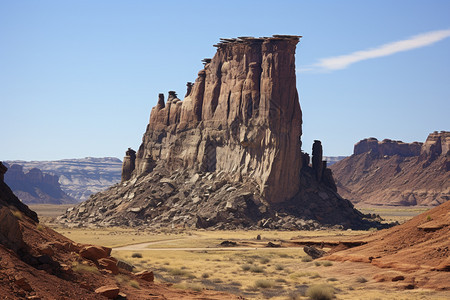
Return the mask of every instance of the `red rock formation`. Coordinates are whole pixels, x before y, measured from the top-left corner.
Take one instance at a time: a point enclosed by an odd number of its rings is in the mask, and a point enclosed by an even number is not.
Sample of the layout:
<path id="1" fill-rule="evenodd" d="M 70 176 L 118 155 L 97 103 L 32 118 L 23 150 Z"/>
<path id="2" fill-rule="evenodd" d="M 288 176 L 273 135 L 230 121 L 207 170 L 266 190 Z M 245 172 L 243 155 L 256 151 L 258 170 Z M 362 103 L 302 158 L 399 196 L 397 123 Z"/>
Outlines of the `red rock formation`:
<path id="1" fill-rule="evenodd" d="M 438 205 L 450 199 L 450 132 L 431 133 L 425 143 L 405 143 L 398 141 L 384 140 L 380 142 L 373 138 L 362 140 L 355 145 L 353 155 L 331 166 L 338 188 L 339 193 L 354 203 L 384 205 Z"/>
<path id="2" fill-rule="evenodd" d="M 295 63 L 295 48 L 300 36 L 275 36 L 271 38 L 245 38 L 226 40 L 217 45 L 218 50 L 213 59 L 206 62 L 204 70 L 200 71 L 191 91 L 183 101 L 179 100 L 174 92 L 170 92 L 166 104 L 161 94 L 157 105 L 152 110 L 148 128 L 137 156 L 137 176 L 147 171 L 143 164 L 144 159 L 151 156 L 156 160 L 165 159 L 171 162 L 168 166 L 174 170 L 180 167 L 198 169 L 205 164 L 210 164 L 206 169 L 235 173 L 255 178 L 259 184 L 260 191 L 270 202 L 281 202 L 293 197 L 298 191 L 301 165 L 300 139 L 301 133 L 301 113 L 296 86 Z"/>
<path id="3" fill-rule="evenodd" d="M 331 172 L 323 161 L 321 145 L 318 141 L 313 154 L 313 165 L 309 166 L 309 155 L 301 153 L 302 116 L 296 87 L 295 50 L 300 36 L 276 36 L 268 38 L 252 38 L 224 39 L 217 46 L 217 52 L 213 58 L 203 60 L 205 67 L 199 72 L 194 84 L 187 84 L 188 90 L 183 101 L 171 90 L 166 103 L 161 93 L 157 104 L 152 109 L 148 126 L 136 156 L 135 168 L 132 167 L 132 156 L 127 154 L 124 160 L 123 182 L 105 192 L 99 193 L 59 218 L 62 223 L 76 223 L 81 226 L 93 223 L 103 226 L 168 226 L 212 228 L 220 229 L 249 228 L 316 229 L 323 224 L 357 228 L 373 226 L 362 220 L 362 214 L 353 209 L 351 203 L 337 195 Z"/>
<path id="4" fill-rule="evenodd" d="M 375 138 L 370 138 L 359 141 L 354 147 L 354 155 L 370 152 L 375 155 L 388 156 L 397 155 L 406 157 L 411 156 L 415 156 L 419 155 L 421 151 L 422 143 L 417 142 L 409 143 L 405 143 L 401 141 L 395 141 L 388 139 L 384 139 L 381 143 Z"/>

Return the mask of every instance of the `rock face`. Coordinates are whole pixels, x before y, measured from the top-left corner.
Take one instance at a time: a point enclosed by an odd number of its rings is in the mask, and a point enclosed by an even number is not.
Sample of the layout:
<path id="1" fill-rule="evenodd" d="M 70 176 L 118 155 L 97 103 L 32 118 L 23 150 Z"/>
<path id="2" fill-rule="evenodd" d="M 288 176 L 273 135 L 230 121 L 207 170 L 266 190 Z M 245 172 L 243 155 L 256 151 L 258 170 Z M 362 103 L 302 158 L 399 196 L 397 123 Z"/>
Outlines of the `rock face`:
<path id="1" fill-rule="evenodd" d="M 40 169 L 34 168 L 25 173 L 23 172 L 23 168 L 21 165 L 13 164 L 9 169 L 5 176 L 5 182 L 10 186 L 13 191 L 24 203 L 31 204 L 39 204 L 43 203 L 56 204 L 62 204 L 75 203 L 75 200 L 62 191 L 61 187 L 58 181 L 59 177 L 55 175 L 47 174 L 43 173 Z"/>
<path id="2" fill-rule="evenodd" d="M 336 224 L 348 227 L 363 226 L 362 215 L 337 194 L 331 172 L 323 161 L 321 142 L 316 140 L 313 151 L 313 162 L 311 166 L 309 155 L 301 152 L 302 116 L 296 86 L 295 61 L 295 49 L 300 36 L 277 36 L 266 38 L 253 38 L 223 39 L 217 46 L 217 52 L 213 58 L 203 60 L 205 67 L 199 72 L 194 84 L 188 83 L 186 96 L 182 102 L 174 91 L 170 91 L 167 100 L 160 94 L 157 104 L 151 111 L 149 124 L 135 158 L 133 149 L 128 150 L 123 164 L 122 183 L 105 192 L 94 195 L 86 202 L 66 213 L 61 219 L 62 223 L 79 224 L 95 223 L 99 225 L 192 226 L 199 227 L 230 228 L 255 226 L 273 228 L 316 228 L 319 223 Z"/>
<path id="3" fill-rule="evenodd" d="M 65 193 L 79 202 L 87 199 L 92 194 L 102 191 L 120 181 L 121 177 L 122 162 L 119 159 L 110 157 L 100 158 L 87 157 L 80 159 L 66 159 L 54 161 L 5 161 L 10 165 L 17 164 L 23 166 L 24 173 L 34 168 L 42 169 L 42 172 L 58 176 L 61 188 Z"/>
<path id="4" fill-rule="evenodd" d="M 141 299 L 238 299 L 238 296 L 214 291 L 205 291 L 197 292 L 170 288 L 168 284 L 153 282 L 153 273 L 149 271 L 142 272 L 136 275 L 118 266 L 118 261 L 110 255 L 111 249 L 106 247 L 78 244 L 68 239 L 49 228 L 38 224 L 37 215 L 17 198 L 2 180 L 6 167 L 0 161 L 0 299 L 104 299 L 108 297 L 112 299 L 123 298 Z M 134 280 L 140 289 L 130 286 L 129 281 L 118 282 L 116 275 L 119 275 Z"/>
<path id="5" fill-rule="evenodd" d="M 398 141 L 384 140 L 380 142 L 374 138 L 362 140 L 355 145 L 353 155 L 335 164 L 331 168 L 336 179 L 339 193 L 354 203 L 384 205 L 438 205 L 450 199 L 450 132 L 443 131 L 431 133 L 425 143 L 405 143 Z"/>
<path id="6" fill-rule="evenodd" d="M 200 71 L 191 91 L 182 102 L 177 97 L 174 91 L 170 92 L 166 104 L 161 94 L 157 106 L 152 109 L 149 126 L 137 155 L 135 176 L 148 173 L 147 159 L 167 160 L 169 169 L 190 168 L 195 170 L 208 172 L 221 171 L 255 178 L 258 182 L 259 190 L 270 202 L 281 202 L 293 197 L 298 192 L 299 178 L 298 173 L 301 168 L 300 138 L 301 134 L 301 113 L 296 86 L 295 63 L 295 49 L 300 37 L 293 36 L 258 39 L 245 39 L 220 43 L 216 54 L 213 59 L 205 64 L 205 69 Z"/>
<path id="7" fill-rule="evenodd" d="M 325 257 L 324 260 L 351 261 L 369 263 L 380 268 L 373 278 L 377 281 L 387 280 L 392 281 L 398 281 L 399 287 L 408 288 L 418 288 L 444 290 L 450 290 L 449 272 L 450 226 L 450 202 L 446 202 L 425 212 L 398 226 L 363 237 L 363 245 L 337 252 Z M 390 273 L 394 273 L 394 276 L 385 276 Z"/>

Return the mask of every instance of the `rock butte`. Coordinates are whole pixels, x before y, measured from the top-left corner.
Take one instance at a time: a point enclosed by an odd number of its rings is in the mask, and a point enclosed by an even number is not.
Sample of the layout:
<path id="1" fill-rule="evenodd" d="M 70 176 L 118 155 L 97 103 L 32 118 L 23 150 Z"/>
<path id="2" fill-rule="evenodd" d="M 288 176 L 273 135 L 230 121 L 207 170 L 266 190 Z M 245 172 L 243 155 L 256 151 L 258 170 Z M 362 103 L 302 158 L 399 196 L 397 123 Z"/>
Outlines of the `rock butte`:
<path id="1" fill-rule="evenodd" d="M 174 91 L 170 91 L 166 102 L 161 93 L 157 104 L 151 111 L 149 123 L 138 151 L 128 149 L 123 164 L 122 183 L 113 187 L 108 191 L 94 195 L 86 202 L 68 212 L 60 218 L 62 222 L 83 225 L 90 223 L 107 226 L 114 225 L 140 225 L 171 224 L 175 226 L 189 226 L 223 228 L 255 225 L 272 228 L 305 228 L 305 223 L 298 221 L 299 217 L 329 224 L 358 227 L 363 225 L 362 215 L 354 209 L 349 201 L 343 199 L 337 194 L 332 175 L 322 157 L 322 147 L 320 141 L 314 142 L 311 165 L 309 155 L 301 151 L 302 117 L 296 85 L 295 60 L 295 50 L 301 36 L 274 35 L 262 38 L 241 37 L 236 39 L 222 39 L 216 46 L 217 52 L 212 59 L 204 59 L 204 69 L 200 71 L 194 83 L 188 82 L 186 96 L 182 102 Z"/>

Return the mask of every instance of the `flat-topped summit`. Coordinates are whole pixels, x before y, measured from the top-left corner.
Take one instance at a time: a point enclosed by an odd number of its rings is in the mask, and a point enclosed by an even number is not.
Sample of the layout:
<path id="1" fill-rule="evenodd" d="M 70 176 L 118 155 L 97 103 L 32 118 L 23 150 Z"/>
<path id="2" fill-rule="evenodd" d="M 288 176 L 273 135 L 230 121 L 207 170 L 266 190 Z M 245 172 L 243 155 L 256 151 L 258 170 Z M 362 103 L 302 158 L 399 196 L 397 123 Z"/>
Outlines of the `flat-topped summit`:
<path id="1" fill-rule="evenodd" d="M 345 227 L 359 227 L 369 225 L 362 220 L 362 215 L 353 208 L 350 202 L 341 198 L 337 193 L 331 173 L 323 160 L 321 141 L 315 141 L 312 153 L 312 163 L 309 155 L 302 152 L 302 117 L 296 85 L 295 52 L 300 36 L 277 36 L 258 38 L 242 37 L 235 39 L 222 39 L 213 58 L 203 60 L 204 68 L 200 70 L 194 83 L 188 81 L 186 95 L 182 101 L 175 91 L 169 91 L 167 99 L 160 93 L 156 106 L 151 109 L 150 120 L 138 151 L 128 150 L 123 162 L 122 183 L 94 196 L 62 217 L 62 222 L 84 225 L 91 223 L 102 225 L 190 226 L 220 228 L 254 227 L 303 229 L 318 228 L 322 224 L 341 225 Z"/>
<path id="2" fill-rule="evenodd" d="M 386 139 L 381 142 L 374 138 L 365 139 L 357 143 L 354 148 L 354 154 L 334 164 L 331 168 L 336 179 L 339 193 L 355 203 L 364 204 L 389 205 L 429 205 L 433 206 L 438 205 L 450 199 L 450 132 L 446 131 L 436 132 L 430 133 L 425 143 L 419 142 L 407 143 Z"/>

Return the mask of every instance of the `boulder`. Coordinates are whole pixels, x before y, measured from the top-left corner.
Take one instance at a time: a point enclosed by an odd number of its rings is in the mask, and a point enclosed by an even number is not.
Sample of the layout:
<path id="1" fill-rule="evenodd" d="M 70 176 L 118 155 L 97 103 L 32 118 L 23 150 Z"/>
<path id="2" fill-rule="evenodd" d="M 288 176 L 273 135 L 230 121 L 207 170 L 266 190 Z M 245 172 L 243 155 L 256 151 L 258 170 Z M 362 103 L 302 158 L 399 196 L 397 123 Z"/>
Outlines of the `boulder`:
<path id="1" fill-rule="evenodd" d="M 102 258 L 107 258 L 110 254 L 112 249 L 107 247 L 98 246 L 90 245 L 86 245 L 88 246 L 84 246 L 79 252 L 79 255 L 84 258 L 94 261 L 96 261 Z"/>
<path id="2" fill-rule="evenodd" d="M 101 258 L 97 260 L 99 267 L 107 270 L 111 271 L 113 275 L 117 275 L 119 273 L 119 269 L 117 265 L 117 260 L 111 257 L 107 257 L 109 258 Z"/>
<path id="3" fill-rule="evenodd" d="M 134 274 L 137 277 L 144 280 L 149 282 L 153 282 L 154 280 L 154 275 L 153 271 L 144 270 Z"/>
<path id="4" fill-rule="evenodd" d="M 109 299 L 114 299 L 118 296 L 120 291 L 119 287 L 118 287 L 114 285 L 104 285 L 106 286 L 102 286 L 96 289 L 95 292 L 96 293 L 108 298 Z"/>
<path id="5" fill-rule="evenodd" d="M 305 253 L 309 255 L 311 258 L 316 259 L 321 257 L 325 255 L 326 253 L 325 251 L 318 249 L 313 246 L 305 246 L 303 249 Z"/>

